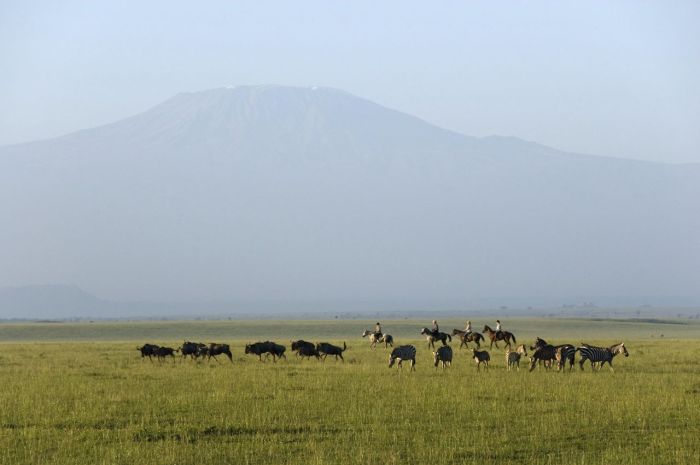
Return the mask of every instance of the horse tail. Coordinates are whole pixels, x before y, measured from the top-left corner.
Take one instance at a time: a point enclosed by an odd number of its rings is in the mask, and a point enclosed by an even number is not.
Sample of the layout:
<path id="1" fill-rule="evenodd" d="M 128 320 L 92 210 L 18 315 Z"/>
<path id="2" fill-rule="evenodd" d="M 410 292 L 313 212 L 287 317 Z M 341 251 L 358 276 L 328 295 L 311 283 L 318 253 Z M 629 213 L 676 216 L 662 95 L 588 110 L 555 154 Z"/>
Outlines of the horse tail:
<path id="1" fill-rule="evenodd" d="M 513 333 L 511 333 L 511 336 L 513 340 L 513 342 L 517 344 L 516 338 L 515 337 Z"/>
<path id="2" fill-rule="evenodd" d="M 449 333 L 446 333 L 449 343 L 450 342 L 452 341 L 452 337 L 451 336 Z"/>

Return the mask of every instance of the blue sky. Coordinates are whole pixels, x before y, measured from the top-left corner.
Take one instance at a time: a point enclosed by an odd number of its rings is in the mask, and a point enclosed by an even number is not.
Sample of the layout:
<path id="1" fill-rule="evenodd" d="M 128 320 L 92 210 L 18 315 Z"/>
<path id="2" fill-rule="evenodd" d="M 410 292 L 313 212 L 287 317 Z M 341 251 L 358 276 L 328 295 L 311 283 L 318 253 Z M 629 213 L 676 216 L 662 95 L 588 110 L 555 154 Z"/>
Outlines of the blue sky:
<path id="1" fill-rule="evenodd" d="M 411 113 L 444 127 L 475 136 L 512 135 L 571 151 L 670 162 L 700 162 L 700 27 L 700 2 L 345 2 L 231 2 L 123 1 L 117 2 L 36 1 L 0 3 L 0 145 L 49 137 L 113 121 L 137 113 L 175 94 L 228 85 L 251 84 L 324 85 L 340 88 L 390 107 Z"/>

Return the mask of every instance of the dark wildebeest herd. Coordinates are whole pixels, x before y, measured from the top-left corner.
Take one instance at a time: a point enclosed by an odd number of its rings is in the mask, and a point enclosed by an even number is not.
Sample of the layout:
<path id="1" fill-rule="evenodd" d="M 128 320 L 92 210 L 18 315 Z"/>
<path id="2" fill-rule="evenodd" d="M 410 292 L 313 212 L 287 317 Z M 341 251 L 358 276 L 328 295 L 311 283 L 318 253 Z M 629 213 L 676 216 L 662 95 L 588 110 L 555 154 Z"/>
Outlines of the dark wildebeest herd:
<path id="1" fill-rule="evenodd" d="M 233 355 L 228 344 L 213 343 L 207 344 L 197 342 L 185 341 L 181 346 L 175 349 L 170 347 L 161 346 L 149 343 L 137 348 L 143 358 L 148 357 L 152 362 L 154 357 L 160 361 L 170 357 L 175 361 L 175 354 L 180 353 L 183 360 L 189 358 L 193 360 L 213 359 L 218 362 L 218 355 L 225 355 L 233 363 Z M 344 362 L 343 354 L 348 346 L 343 342 L 343 348 L 326 342 L 315 344 L 310 342 L 300 340 L 291 342 L 291 349 L 298 357 L 307 358 L 313 357 L 324 361 L 329 355 Z M 245 344 L 244 354 L 257 355 L 259 360 L 263 362 L 263 354 L 266 361 L 271 355 L 274 362 L 282 358 L 286 359 L 286 346 L 270 341 Z"/>
<path id="2" fill-rule="evenodd" d="M 551 345 L 538 336 L 530 347 L 529 372 L 540 366 L 549 371 L 556 362 L 557 371 L 562 371 L 568 365 L 569 371 L 574 368 L 576 355 L 580 353 L 579 366 L 582 371 L 586 361 L 590 362 L 592 370 L 599 370 L 606 364 L 613 370 L 612 362 L 616 355 L 630 356 L 623 342 L 607 347 L 599 347 L 584 343 L 578 346 L 567 344 Z M 453 351 L 449 344 L 453 336 L 457 336 L 460 342 L 459 348 L 468 347 L 470 342 L 475 344 L 477 348 L 471 348 L 470 357 L 474 362 L 478 372 L 482 366 L 488 370 L 491 360 L 491 356 L 488 351 L 479 349 L 486 338 L 478 332 L 454 329 L 452 335 L 422 328 L 420 334 L 426 337 L 429 348 L 433 348 L 433 361 L 436 368 L 440 365 L 444 370 L 452 365 Z M 182 359 L 201 360 L 220 360 L 216 357 L 223 354 L 233 363 L 233 356 L 229 344 L 184 341 L 180 347 L 174 348 L 152 344 L 145 344 L 138 348 L 142 357 L 162 361 L 169 357 L 174 361 L 177 353 L 181 354 Z M 389 359 L 389 367 L 396 365 L 402 369 L 404 360 L 408 362 L 412 371 L 416 369 L 416 348 L 412 345 L 403 345 L 394 347 L 394 339 L 391 335 L 365 330 L 361 337 L 368 337 L 373 350 L 378 343 L 384 344 L 385 350 L 391 346 L 392 350 Z M 325 342 L 315 343 L 303 340 L 291 341 L 291 350 L 300 360 L 313 358 L 324 361 L 329 356 L 344 362 L 344 353 L 348 348 L 344 342 L 342 347 Z M 491 347 L 501 341 L 505 343 L 505 361 L 508 370 L 519 369 L 522 356 L 528 357 L 528 348 L 522 344 L 513 349 L 511 343 L 517 343 L 513 333 L 506 331 L 496 331 L 485 325 L 484 332 L 490 341 Z M 272 356 L 273 363 L 282 358 L 286 360 L 286 346 L 270 341 L 245 344 L 244 354 L 257 356 L 260 362 Z M 435 349 L 435 340 L 440 341 L 442 345 Z"/>

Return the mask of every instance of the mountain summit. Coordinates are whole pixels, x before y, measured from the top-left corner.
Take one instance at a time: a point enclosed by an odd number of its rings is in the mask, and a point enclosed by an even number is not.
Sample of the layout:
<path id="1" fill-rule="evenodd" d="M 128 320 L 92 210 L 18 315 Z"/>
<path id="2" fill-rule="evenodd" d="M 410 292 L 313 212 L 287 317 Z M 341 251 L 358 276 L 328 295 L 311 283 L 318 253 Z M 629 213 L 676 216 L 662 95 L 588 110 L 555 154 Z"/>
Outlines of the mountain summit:
<path id="1" fill-rule="evenodd" d="M 115 123 L 43 141 L 0 148 L 0 209 L 6 221 L 0 231 L 0 285 L 68 281 L 104 298 L 120 300 L 277 302 L 297 311 L 309 300 L 328 302 L 329 310 L 358 301 L 394 308 L 417 302 L 430 306 L 489 297 L 660 296 L 698 296 L 700 252 L 696 234 L 700 226 L 700 172 L 695 165 L 671 165 L 565 153 L 537 144 L 507 137 L 476 138 L 452 132 L 341 91 L 320 87 L 243 86 L 180 94 L 147 111 Z"/>

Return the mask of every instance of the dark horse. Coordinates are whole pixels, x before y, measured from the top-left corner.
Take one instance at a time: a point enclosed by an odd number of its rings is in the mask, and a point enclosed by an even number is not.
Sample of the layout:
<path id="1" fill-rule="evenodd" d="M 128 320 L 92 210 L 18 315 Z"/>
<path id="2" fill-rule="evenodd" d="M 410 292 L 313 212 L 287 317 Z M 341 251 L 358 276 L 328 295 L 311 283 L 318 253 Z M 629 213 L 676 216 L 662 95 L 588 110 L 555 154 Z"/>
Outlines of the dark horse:
<path id="1" fill-rule="evenodd" d="M 480 347 L 480 341 L 484 341 L 484 338 L 482 334 L 474 331 L 467 333 L 466 331 L 454 328 L 452 332 L 452 336 L 458 336 L 461 342 L 459 347 L 460 349 L 464 346 L 468 347 L 468 342 L 474 342 L 479 349 Z"/>
<path id="2" fill-rule="evenodd" d="M 499 331 L 497 332 L 493 330 L 487 325 L 485 325 L 483 331 L 490 340 L 490 347 L 492 348 L 495 342 L 497 349 L 498 347 L 497 342 L 502 340 L 506 343 L 506 347 L 512 348 L 511 343 L 511 339 L 513 343 L 517 343 L 515 336 L 511 332 L 505 331 Z"/>
<path id="3" fill-rule="evenodd" d="M 434 348 L 434 341 L 437 340 L 441 341 L 443 345 L 447 345 L 447 341 L 451 342 L 452 338 L 448 333 L 437 332 L 435 333 L 429 329 L 424 327 L 421 331 L 420 335 L 425 335 L 426 339 L 428 342 L 428 347 Z"/>

